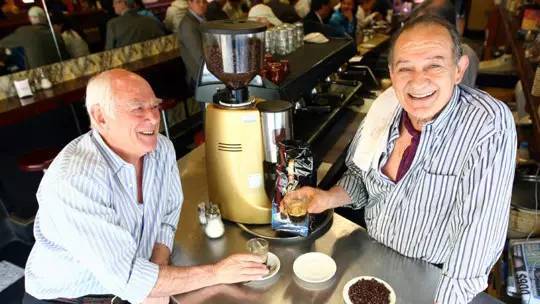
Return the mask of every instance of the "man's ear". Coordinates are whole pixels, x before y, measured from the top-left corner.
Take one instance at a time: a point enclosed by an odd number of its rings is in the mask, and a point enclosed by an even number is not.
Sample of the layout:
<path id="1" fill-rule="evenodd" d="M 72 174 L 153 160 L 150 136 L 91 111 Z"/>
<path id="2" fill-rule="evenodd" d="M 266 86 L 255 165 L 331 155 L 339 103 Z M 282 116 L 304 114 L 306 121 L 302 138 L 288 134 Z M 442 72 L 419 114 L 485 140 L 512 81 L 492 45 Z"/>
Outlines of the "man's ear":
<path id="1" fill-rule="evenodd" d="M 457 64 L 456 75 L 455 81 L 457 85 L 458 84 L 462 81 L 462 80 L 466 70 L 467 70 L 469 63 L 469 59 L 467 55 L 462 55 Z"/>
<path id="2" fill-rule="evenodd" d="M 94 105 L 93 105 L 90 111 L 91 116 L 96 128 L 98 128 L 98 130 L 102 130 L 105 129 L 106 124 L 106 120 L 105 115 L 100 105 L 96 104 Z"/>

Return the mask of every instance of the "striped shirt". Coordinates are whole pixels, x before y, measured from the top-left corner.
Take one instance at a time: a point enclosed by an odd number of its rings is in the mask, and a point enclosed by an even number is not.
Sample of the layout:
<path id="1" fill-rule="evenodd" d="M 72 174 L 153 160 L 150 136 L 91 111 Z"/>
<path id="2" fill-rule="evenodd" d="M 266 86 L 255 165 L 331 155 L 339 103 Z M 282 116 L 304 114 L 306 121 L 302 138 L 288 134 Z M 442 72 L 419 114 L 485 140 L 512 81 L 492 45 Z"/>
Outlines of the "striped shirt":
<path id="1" fill-rule="evenodd" d="M 352 163 L 360 132 L 354 137 L 346 162 L 348 169 L 338 184 L 344 188 L 352 199 L 351 208 L 365 207 L 365 217 L 368 233 L 376 240 L 408 257 L 421 259 L 431 263 L 443 265 L 442 277 L 434 297 L 436 303 L 468 303 L 476 294 L 486 289 L 489 272 L 501 253 L 506 237 L 517 144 L 515 126 L 511 113 L 504 104 L 481 91 L 457 85 L 450 101 L 437 117 L 422 128 L 420 142 L 411 167 L 400 181 L 395 183 L 383 174 L 382 170 L 390 155 L 399 136 L 399 118 L 403 109 L 396 114 L 389 132 L 387 147 L 381 157 L 378 169 L 370 168 L 366 173 Z"/>
<path id="2" fill-rule="evenodd" d="M 155 243 L 165 244 L 171 251 L 183 198 L 173 144 L 167 139 L 159 134 L 157 148 L 143 157 L 143 178 L 142 185 L 144 204 L 137 203 L 137 180 L 134 166 L 124 161 L 107 146 L 97 131 L 93 130 L 74 140 L 64 148 L 52 163 L 42 180 L 37 193 L 39 207 L 34 226 L 35 244 L 30 254 L 25 271 L 26 292 L 39 299 L 74 298 L 92 294 L 113 294 L 132 303 L 141 303 L 154 286 L 158 276 L 159 266 L 149 261 Z"/>

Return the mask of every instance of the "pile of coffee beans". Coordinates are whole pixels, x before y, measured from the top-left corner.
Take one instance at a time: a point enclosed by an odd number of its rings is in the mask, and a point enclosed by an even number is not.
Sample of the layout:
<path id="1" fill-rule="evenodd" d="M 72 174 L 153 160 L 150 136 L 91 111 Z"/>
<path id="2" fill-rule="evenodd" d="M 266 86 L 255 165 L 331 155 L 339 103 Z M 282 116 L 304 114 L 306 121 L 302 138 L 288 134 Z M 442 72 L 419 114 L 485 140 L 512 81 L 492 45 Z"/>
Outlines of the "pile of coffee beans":
<path id="1" fill-rule="evenodd" d="M 390 292 L 383 284 L 374 279 L 368 280 L 359 280 L 350 287 L 348 293 L 350 299 L 353 304 L 389 304 L 390 302 L 389 298 Z"/>
<path id="2" fill-rule="evenodd" d="M 247 45 L 247 49 L 239 53 L 248 54 L 248 58 L 238 58 L 236 57 L 238 53 L 234 51 L 230 53 L 235 55 L 232 59 L 234 68 L 238 68 L 241 60 L 243 71 L 235 73 L 228 73 L 224 72 L 223 63 L 222 50 L 219 45 L 215 44 L 207 46 L 204 50 L 207 66 L 209 71 L 231 88 L 236 89 L 247 86 L 249 82 L 259 71 L 261 63 L 262 45 L 260 40 L 256 38 L 249 38 Z"/>

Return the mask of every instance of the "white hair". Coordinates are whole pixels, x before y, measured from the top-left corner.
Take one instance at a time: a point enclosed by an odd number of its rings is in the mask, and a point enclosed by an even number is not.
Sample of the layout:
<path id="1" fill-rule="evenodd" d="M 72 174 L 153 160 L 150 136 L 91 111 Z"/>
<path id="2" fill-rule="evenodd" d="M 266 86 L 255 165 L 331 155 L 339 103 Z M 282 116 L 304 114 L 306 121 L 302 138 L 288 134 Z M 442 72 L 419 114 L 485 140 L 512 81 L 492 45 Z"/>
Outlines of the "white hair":
<path id="1" fill-rule="evenodd" d="M 46 24 L 47 22 L 46 15 L 45 17 L 45 12 L 41 7 L 37 6 L 32 6 L 28 11 L 28 16 L 31 24 L 35 25 L 36 24 Z"/>
<path id="2" fill-rule="evenodd" d="M 95 129 L 96 125 L 92 113 L 92 107 L 99 107 L 105 115 L 113 118 L 115 114 L 114 112 L 115 98 L 113 88 L 113 73 L 110 71 L 106 71 L 91 78 L 88 83 L 86 90 L 86 97 L 85 104 L 90 119 L 91 127 Z"/>

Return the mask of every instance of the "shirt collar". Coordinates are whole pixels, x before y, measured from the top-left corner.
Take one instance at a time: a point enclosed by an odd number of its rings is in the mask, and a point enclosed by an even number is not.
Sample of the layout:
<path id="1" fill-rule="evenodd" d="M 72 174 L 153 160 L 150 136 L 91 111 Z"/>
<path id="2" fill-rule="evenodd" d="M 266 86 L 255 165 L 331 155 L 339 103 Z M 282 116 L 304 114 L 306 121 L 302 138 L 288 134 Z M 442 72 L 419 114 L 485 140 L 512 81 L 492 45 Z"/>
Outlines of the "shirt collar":
<path id="1" fill-rule="evenodd" d="M 454 88 L 454 90 L 449 102 L 443 109 L 435 119 L 425 124 L 425 128 L 428 128 L 436 130 L 440 129 L 445 123 L 458 104 L 458 101 L 461 94 L 461 89 L 457 84 Z M 389 138 L 389 142 L 399 137 L 401 116 L 404 110 L 400 105 L 399 109 L 393 118 L 391 127 L 390 128 Z"/>
<path id="2" fill-rule="evenodd" d="M 202 23 L 202 22 L 206 21 L 205 18 L 200 16 L 190 9 L 188 9 L 191 14 L 200 22 Z"/>
<path id="3" fill-rule="evenodd" d="M 445 125 L 447 121 L 456 107 L 461 94 L 461 89 L 457 84 L 454 87 L 453 93 L 448 103 L 436 117 L 436 118 L 429 122 L 425 126 L 426 128 L 430 128 L 434 130 L 438 130 Z"/>
<path id="4" fill-rule="evenodd" d="M 106 144 L 102 137 L 97 130 L 93 129 L 92 128 L 91 135 L 99 149 L 100 149 L 108 161 L 114 173 L 117 173 L 123 166 L 132 165 L 124 160 Z M 156 152 L 155 150 L 151 152 L 144 155 L 143 162 L 147 160 L 147 158 L 156 158 Z"/>
<path id="5" fill-rule="evenodd" d="M 324 23 L 323 20 L 320 15 L 316 12 L 315 13 L 315 14 L 319 20 L 321 24 Z"/>
<path id="6" fill-rule="evenodd" d="M 114 173 L 117 173 L 122 167 L 130 164 L 124 160 L 109 147 L 105 142 L 97 130 L 93 129 L 92 128 L 91 135 L 99 149 L 107 160 Z"/>

